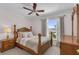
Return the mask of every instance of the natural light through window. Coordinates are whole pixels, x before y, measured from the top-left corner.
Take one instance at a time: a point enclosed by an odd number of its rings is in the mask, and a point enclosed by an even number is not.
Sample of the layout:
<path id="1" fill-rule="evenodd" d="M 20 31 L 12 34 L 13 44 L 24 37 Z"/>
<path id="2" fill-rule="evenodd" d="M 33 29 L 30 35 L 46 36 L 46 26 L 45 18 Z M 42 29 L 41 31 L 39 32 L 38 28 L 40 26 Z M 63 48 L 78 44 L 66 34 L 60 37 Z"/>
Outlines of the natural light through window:
<path id="1" fill-rule="evenodd" d="M 57 20 L 53 19 L 52 20 L 48 20 L 48 28 L 56 28 Z"/>

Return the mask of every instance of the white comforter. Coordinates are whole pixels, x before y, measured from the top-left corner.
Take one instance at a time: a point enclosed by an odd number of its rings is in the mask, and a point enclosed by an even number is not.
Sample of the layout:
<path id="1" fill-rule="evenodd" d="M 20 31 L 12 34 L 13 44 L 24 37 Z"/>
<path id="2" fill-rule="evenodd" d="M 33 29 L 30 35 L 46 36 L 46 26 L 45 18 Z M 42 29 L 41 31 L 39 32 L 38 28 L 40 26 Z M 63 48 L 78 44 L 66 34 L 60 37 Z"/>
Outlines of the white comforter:
<path id="1" fill-rule="evenodd" d="M 37 52 L 38 42 L 38 36 L 34 36 L 30 38 L 20 38 L 22 39 L 18 38 L 16 42 L 23 45 L 24 46 L 26 46 L 32 49 L 36 52 Z M 41 40 L 41 44 L 42 44 L 46 43 L 49 39 L 50 38 L 44 37 L 42 35 Z"/>

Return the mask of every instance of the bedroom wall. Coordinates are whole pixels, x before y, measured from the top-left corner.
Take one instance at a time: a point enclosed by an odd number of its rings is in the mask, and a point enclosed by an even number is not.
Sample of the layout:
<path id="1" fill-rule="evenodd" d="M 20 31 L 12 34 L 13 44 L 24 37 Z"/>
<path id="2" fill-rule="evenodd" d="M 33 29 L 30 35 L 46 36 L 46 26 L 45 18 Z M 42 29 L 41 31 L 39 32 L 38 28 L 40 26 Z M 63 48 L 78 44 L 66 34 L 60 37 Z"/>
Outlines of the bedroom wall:
<path id="1" fill-rule="evenodd" d="M 34 34 L 43 33 L 45 29 L 46 30 L 45 28 L 42 28 L 43 26 L 42 26 L 42 21 L 43 19 L 53 19 L 53 18 L 58 18 L 59 16 L 66 15 L 64 19 L 64 33 L 65 35 L 71 35 L 71 33 L 72 31 L 71 30 L 72 30 L 72 25 L 71 25 L 71 11 L 64 12 L 60 14 L 57 14 L 57 15 L 51 15 L 52 17 L 48 16 L 44 18 L 42 17 L 31 18 L 30 22 L 31 22 L 32 25 L 33 32 Z M 74 28 L 74 30 L 75 32 L 74 32 L 76 36 L 76 29 Z M 74 26 L 75 27 L 75 26 Z"/>
<path id="2" fill-rule="evenodd" d="M 42 29 L 41 25 L 42 27 L 41 19 L 35 18 L 33 18 L 29 21 L 31 22 L 33 34 L 36 35 L 39 33 L 42 33 Z"/>
<path id="3" fill-rule="evenodd" d="M 47 25 L 48 21 L 47 19 L 41 19 L 41 26 L 42 30 L 41 28 L 42 34 L 43 36 L 47 36 L 48 32 L 47 33 L 48 29 L 48 23 Z"/>
<path id="4" fill-rule="evenodd" d="M 42 22 L 41 24 L 42 21 L 41 20 L 46 18 L 50 19 L 50 17 L 49 16 L 44 18 L 39 17 L 29 18 L 28 17 L 23 15 L 16 12 L 14 13 L 10 11 L 2 10 L 0 8 L 0 32 L 2 32 L 2 25 L 11 25 L 16 24 L 17 26 L 17 28 L 23 27 L 23 26 L 27 27 L 32 26 L 33 34 L 43 33 L 42 32 Z M 60 16 L 66 14 L 64 22 L 65 23 L 64 28 L 64 34 L 67 35 L 71 35 L 72 30 L 71 32 L 72 27 L 71 22 L 71 13 L 69 10 L 69 12 L 58 14 L 54 16 L 55 15 L 51 15 L 52 17 L 51 18 Z M 76 21 L 73 23 L 75 23 L 74 26 L 74 33 L 76 36 L 77 31 L 76 30 Z"/>
<path id="5" fill-rule="evenodd" d="M 67 15 L 64 17 L 64 34 L 66 35 L 70 35 L 71 37 L 72 33 L 72 18 L 71 17 L 72 13 L 70 12 L 65 14 Z M 73 26 L 74 36 L 77 36 L 77 23 L 76 14 L 74 17 L 74 21 Z"/>
<path id="6" fill-rule="evenodd" d="M 20 14 L 16 12 L 8 11 L 7 11 L 3 9 L 4 10 L 0 9 L 0 32 L 4 32 L 3 31 L 2 27 L 3 29 L 3 25 L 7 25 L 11 27 L 12 25 L 16 24 L 17 26 L 17 28 L 23 27 L 23 26 L 27 27 L 31 26 L 31 24 L 28 18 L 27 17 Z"/>
<path id="7" fill-rule="evenodd" d="M 41 18 L 37 17 L 35 18 L 31 18 L 30 22 L 31 22 L 32 27 L 32 31 L 34 35 L 38 35 L 36 34 L 41 33 L 42 35 L 46 35 L 47 31 L 46 27 L 47 29 L 47 22 L 46 24 L 47 20 L 44 18 L 43 18 L 39 17 Z"/>
<path id="8" fill-rule="evenodd" d="M 68 35 L 71 36 L 72 34 L 72 23 L 71 19 L 72 21 L 71 17 L 72 13 L 72 9 L 68 10 L 65 11 L 60 13 L 60 12 L 56 14 L 52 15 L 50 16 L 52 17 L 48 17 L 48 19 L 59 18 L 61 16 L 65 15 L 64 20 L 64 35 Z M 74 31 L 74 36 L 77 36 L 77 23 L 76 14 L 74 17 L 74 29 L 73 27 Z"/>
<path id="9" fill-rule="evenodd" d="M 66 15 L 65 13 L 64 22 L 64 35 L 72 35 L 72 24 L 71 13 L 67 13 Z"/>

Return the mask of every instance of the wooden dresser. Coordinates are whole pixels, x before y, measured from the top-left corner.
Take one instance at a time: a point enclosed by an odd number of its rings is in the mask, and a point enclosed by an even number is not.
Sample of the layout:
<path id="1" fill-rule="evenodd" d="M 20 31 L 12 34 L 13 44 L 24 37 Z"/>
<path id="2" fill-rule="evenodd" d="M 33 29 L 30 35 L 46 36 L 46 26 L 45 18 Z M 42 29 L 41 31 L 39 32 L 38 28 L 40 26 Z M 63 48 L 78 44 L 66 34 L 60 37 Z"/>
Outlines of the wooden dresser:
<path id="1" fill-rule="evenodd" d="M 76 51 L 79 50 L 79 42 L 78 44 L 75 38 L 72 42 L 72 39 L 67 38 L 63 40 L 61 40 L 60 45 L 60 54 L 63 55 L 79 55 L 79 53 Z"/>
<path id="2" fill-rule="evenodd" d="M 1 52 L 3 52 L 10 49 L 15 47 L 15 40 L 13 39 L 5 39 L 2 41 L 2 45 Z"/>

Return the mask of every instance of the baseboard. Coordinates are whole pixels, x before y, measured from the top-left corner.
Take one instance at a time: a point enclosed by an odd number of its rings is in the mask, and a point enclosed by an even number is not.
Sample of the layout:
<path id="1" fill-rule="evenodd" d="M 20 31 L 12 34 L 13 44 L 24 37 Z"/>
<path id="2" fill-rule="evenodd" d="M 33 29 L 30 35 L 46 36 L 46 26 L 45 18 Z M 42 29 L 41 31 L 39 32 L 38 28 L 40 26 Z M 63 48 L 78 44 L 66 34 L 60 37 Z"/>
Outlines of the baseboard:
<path id="1" fill-rule="evenodd" d="M 71 37 L 73 36 L 71 35 L 65 35 L 62 37 Z M 77 37 L 78 36 L 74 36 L 72 37 Z"/>

